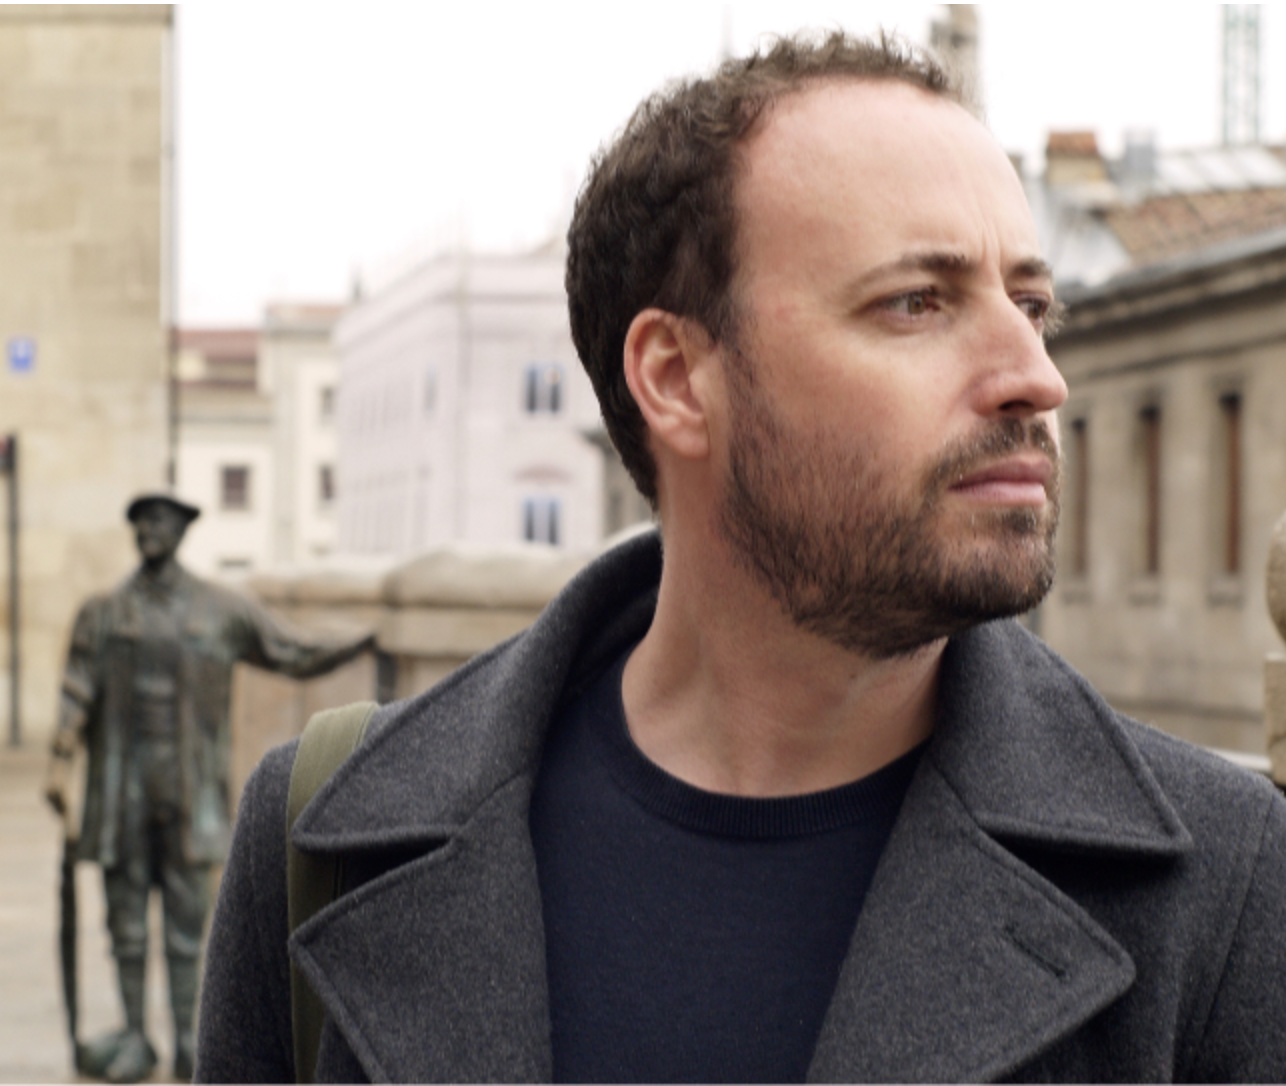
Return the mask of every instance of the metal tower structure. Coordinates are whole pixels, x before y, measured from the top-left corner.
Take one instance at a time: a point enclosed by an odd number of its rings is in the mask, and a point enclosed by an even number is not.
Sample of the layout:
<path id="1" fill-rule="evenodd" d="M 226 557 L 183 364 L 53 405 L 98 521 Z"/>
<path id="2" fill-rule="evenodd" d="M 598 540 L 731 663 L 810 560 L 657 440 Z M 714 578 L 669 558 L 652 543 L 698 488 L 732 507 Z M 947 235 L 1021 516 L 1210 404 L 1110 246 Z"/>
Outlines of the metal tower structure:
<path id="1" fill-rule="evenodd" d="M 1259 142 L 1261 131 L 1261 85 L 1260 52 L 1261 5 L 1222 5 L 1223 13 L 1222 46 L 1223 50 L 1222 138 L 1224 145 Z"/>

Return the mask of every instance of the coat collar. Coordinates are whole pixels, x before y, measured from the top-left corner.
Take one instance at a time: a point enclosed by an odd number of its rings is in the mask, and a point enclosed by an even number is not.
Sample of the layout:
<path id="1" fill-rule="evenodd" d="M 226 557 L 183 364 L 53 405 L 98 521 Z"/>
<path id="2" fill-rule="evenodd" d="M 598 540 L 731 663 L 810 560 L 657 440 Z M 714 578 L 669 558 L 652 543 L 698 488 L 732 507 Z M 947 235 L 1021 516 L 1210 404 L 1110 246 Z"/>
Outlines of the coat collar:
<path id="1" fill-rule="evenodd" d="M 1100 849 L 1117 853 L 1176 856 L 1192 848 L 1192 839 L 1114 712 L 1094 689 L 1055 653 L 1012 621 L 978 626 L 952 639 L 944 656 L 938 721 L 930 758 L 978 825 L 998 838 L 1043 843 L 1062 849 Z"/>
<path id="2" fill-rule="evenodd" d="M 383 708 L 373 721 L 367 739 L 301 813 L 292 838 L 305 852 L 410 846 L 442 840 L 465 824 L 485 799 L 518 775 L 534 776 L 547 727 L 560 705 L 573 699 L 647 630 L 654 610 L 661 558 L 659 538 L 652 532 L 629 541 L 584 569 L 550 604 L 531 628 L 468 663 L 424 695 Z"/>
<path id="3" fill-rule="evenodd" d="M 380 712 L 367 739 L 300 814 L 291 837 L 304 851 L 424 853 L 335 901 L 291 936 L 291 953 L 371 1081 L 547 1081 L 553 1074 L 541 899 L 526 818 L 546 727 L 558 710 L 645 632 L 651 620 L 660 570 L 660 540 L 650 535 L 631 541 L 582 572 L 526 632 L 469 663 L 427 694 Z"/>
<path id="4" fill-rule="evenodd" d="M 1101 698 L 1053 653 L 1011 621 L 977 627 L 952 640 L 944 657 L 938 724 L 867 898 L 809 1073 L 814 1079 L 989 1079 L 1018 1067 L 1126 992 L 1135 968 L 1127 953 L 1085 911 L 1012 852 L 1014 846 L 1166 858 L 1191 849 L 1191 839 L 1124 728 Z M 427 695 L 382 711 L 372 736 L 306 807 L 295 827 L 294 842 L 307 851 L 431 850 L 334 902 L 292 937 L 292 952 L 368 1074 L 375 1078 L 540 1079 L 552 1071 L 539 887 L 527 827 L 527 808 L 546 726 L 560 706 L 647 629 L 660 570 L 660 542 L 650 534 L 610 552 L 576 578 L 530 630 L 471 663 Z"/>

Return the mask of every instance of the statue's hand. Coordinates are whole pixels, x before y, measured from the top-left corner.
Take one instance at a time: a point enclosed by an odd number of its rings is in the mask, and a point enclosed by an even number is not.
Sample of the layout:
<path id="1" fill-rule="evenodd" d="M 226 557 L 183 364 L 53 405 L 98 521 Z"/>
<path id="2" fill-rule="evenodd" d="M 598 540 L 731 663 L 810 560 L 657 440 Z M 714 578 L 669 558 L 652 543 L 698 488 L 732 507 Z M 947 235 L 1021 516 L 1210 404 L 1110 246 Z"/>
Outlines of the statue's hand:
<path id="1" fill-rule="evenodd" d="M 69 759 L 55 755 L 50 761 L 44 784 L 44 797 L 59 816 L 65 816 L 68 806 L 68 776 L 70 763 Z"/>

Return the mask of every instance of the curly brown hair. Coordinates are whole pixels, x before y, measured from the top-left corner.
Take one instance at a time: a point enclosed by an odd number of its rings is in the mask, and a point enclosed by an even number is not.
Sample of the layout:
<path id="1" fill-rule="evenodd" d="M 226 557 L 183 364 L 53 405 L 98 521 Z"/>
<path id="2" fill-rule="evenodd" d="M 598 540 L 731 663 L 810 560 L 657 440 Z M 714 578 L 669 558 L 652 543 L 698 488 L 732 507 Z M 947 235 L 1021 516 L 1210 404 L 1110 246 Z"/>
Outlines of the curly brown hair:
<path id="1" fill-rule="evenodd" d="M 773 40 L 765 50 L 723 62 L 710 76 L 673 82 L 643 101 L 614 140 L 599 150 L 579 193 L 568 234 L 566 284 L 573 341 L 594 386 L 609 435 L 641 493 L 657 506 L 656 466 L 647 445 L 646 424 L 626 384 L 623 365 L 624 340 L 636 314 L 652 306 L 695 321 L 718 343 L 735 342 L 739 316 L 731 288 L 735 270 L 737 225 L 734 198 L 740 148 L 775 102 L 820 81 L 847 79 L 902 81 L 963 104 L 962 92 L 950 73 L 929 52 L 883 32 L 869 39 L 835 31 L 819 37 L 802 34 Z"/>

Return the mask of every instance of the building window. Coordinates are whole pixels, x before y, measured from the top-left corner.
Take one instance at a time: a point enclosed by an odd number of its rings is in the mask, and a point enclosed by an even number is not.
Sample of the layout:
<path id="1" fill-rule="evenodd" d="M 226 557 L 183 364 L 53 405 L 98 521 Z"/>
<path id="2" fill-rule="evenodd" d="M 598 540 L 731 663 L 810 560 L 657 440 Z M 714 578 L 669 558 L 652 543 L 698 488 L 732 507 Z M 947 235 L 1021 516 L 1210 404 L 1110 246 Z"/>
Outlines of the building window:
<path id="1" fill-rule="evenodd" d="M 319 418 L 322 423 L 330 423 L 334 420 L 336 404 L 336 390 L 334 386 L 322 386 L 319 391 Z"/>
<path id="2" fill-rule="evenodd" d="M 318 499 L 320 506 L 329 507 L 335 499 L 335 481 L 333 465 L 323 464 L 318 467 Z"/>
<path id="3" fill-rule="evenodd" d="M 1141 571 L 1148 576 L 1160 573 L 1161 557 L 1161 472 L 1161 412 L 1158 406 L 1150 405 L 1141 409 L 1138 416 L 1141 465 L 1142 496 Z"/>
<path id="4" fill-rule="evenodd" d="M 1242 396 L 1238 393 L 1229 393 L 1220 397 L 1220 446 L 1216 460 L 1219 469 L 1220 513 L 1220 572 L 1234 576 L 1241 573 L 1241 527 L 1243 498 L 1242 485 Z"/>
<path id="5" fill-rule="evenodd" d="M 526 366 L 524 379 L 525 395 L 524 402 L 526 414 L 558 414 L 562 411 L 563 389 L 563 370 L 560 365 L 553 363 L 537 363 Z"/>
<path id="6" fill-rule="evenodd" d="M 224 510 L 246 510 L 250 508 L 250 467 L 242 465 L 226 465 L 221 468 L 220 507 Z"/>
<path id="7" fill-rule="evenodd" d="M 1089 538 L 1089 447 L 1088 423 L 1085 418 L 1072 420 L 1070 432 L 1070 447 L 1067 461 L 1070 473 L 1070 571 L 1073 576 L 1084 576 L 1088 572 Z"/>
<path id="8" fill-rule="evenodd" d="M 531 497 L 524 499 L 522 508 L 523 528 L 523 539 L 527 541 L 558 545 L 561 540 L 561 503 L 558 498 L 548 497 Z"/>

